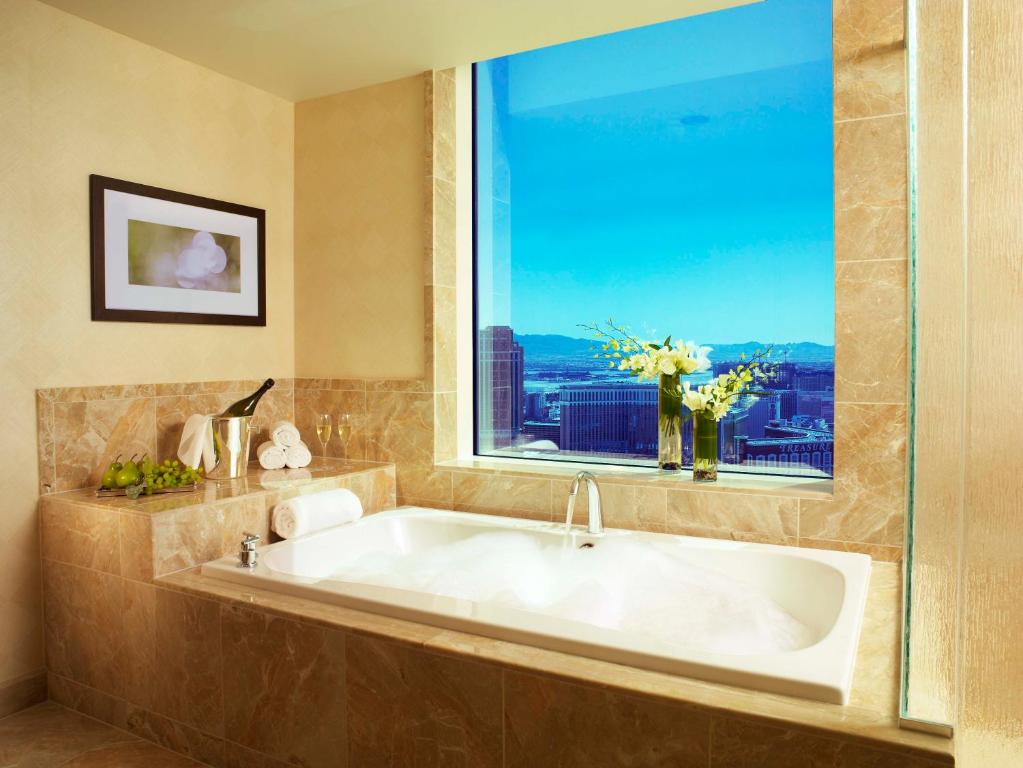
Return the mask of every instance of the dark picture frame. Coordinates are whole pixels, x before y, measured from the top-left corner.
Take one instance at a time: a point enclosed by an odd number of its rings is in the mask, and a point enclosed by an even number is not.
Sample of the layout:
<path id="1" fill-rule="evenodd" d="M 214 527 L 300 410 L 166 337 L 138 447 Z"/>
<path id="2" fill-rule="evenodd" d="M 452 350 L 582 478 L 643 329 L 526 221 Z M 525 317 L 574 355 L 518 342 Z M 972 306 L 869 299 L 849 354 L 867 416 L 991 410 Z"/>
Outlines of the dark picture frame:
<path id="1" fill-rule="evenodd" d="M 99 175 L 93 173 L 89 178 L 91 245 L 91 316 L 93 321 L 109 321 L 255 326 L 266 326 L 265 210 L 248 206 Z M 127 259 L 127 253 L 106 253 L 111 239 L 106 231 L 107 222 L 106 195 L 107 191 L 172 203 L 252 219 L 255 231 L 255 268 L 257 272 L 255 295 L 256 314 L 222 312 L 112 307 L 108 306 L 107 275 L 108 259 Z M 216 300 L 216 292 L 203 290 L 207 302 Z M 163 291 L 176 291 L 176 288 L 158 288 Z"/>

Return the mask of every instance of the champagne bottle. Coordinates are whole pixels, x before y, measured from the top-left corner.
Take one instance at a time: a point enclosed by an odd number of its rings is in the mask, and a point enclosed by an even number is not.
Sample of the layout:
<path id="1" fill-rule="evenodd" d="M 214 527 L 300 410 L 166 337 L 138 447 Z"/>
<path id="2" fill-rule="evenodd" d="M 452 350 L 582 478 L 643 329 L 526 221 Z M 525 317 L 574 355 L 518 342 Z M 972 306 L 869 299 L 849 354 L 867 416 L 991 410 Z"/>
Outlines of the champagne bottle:
<path id="1" fill-rule="evenodd" d="M 222 412 L 219 416 L 226 417 L 243 417 L 252 415 L 260 399 L 275 383 L 273 379 L 267 379 L 255 392 L 248 396 L 239 400 L 231 405 Z"/>

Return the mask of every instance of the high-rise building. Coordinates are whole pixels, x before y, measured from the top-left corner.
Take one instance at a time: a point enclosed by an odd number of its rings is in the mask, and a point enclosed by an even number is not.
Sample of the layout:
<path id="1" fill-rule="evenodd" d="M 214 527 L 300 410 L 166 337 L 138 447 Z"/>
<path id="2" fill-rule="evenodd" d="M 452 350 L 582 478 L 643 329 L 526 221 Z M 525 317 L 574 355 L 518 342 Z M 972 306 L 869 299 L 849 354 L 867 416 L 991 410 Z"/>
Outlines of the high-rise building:
<path id="1" fill-rule="evenodd" d="M 505 447 L 513 443 L 522 430 L 524 419 L 524 355 L 522 347 L 515 341 L 512 329 L 507 326 L 489 326 L 480 330 L 478 334 L 478 391 L 477 395 L 480 442 L 493 448 Z"/>
<path id="2" fill-rule="evenodd" d="M 718 430 L 718 438 L 719 458 L 722 463 L 737 464 L 741 461 L 737 450 L 737 437 L 746 435 L 748 428 L 748 413 L 745 409 L 734 408 L 717 422 Z"/>
<path id="3" fill-rule="evenodd" d="M 778 398 L 778 418 L 782 420 L 790 420 L 797 412 L 797 392 L 794 390 L 782 390 L 777 392 Z"/>
<path id="4" fill-rule="evenodd" d="M 719 450 L 720 460 L 724 463 L 736 464 L 742 462 L 737 440 L 741 438 L 752 439 L 763 438 L 768 422 L 776 418 L 778 398 L 773 394 L 742 397 L 718 423 L 719 431 Z"/>
<path id="5" fill-rule="evenodd" d="M 835 408 L 834 395 L 832 391 L 830 395 L 822 399 L 821 414 L 821 418 L 828 423 L 832 430 L 834 429 L 835 419 Z"/>
<path id="6" fill-rule="evenodd" d="M 795 376 L 795 388 L 799 390 L 820 391 L 833 388 L 834 384 L 834 376 L 833 371 L 811 371 L 807 372 L 801 371 Z"/>
<path id="7" fill-rule="evenodd" d="M 637 455 L 656 455 L 658 439 L 657 388 L 654 384 L 622 383 L 577 383 L 562 385 L 559 390 L 560 402 L 560 447 L 562 451 L 582 451 Z"/>
<path id="8" fill-rule="evenodd" d="M 783 362 L 766 365 L 765 369 L 770 376 L 765 385 L 767 389 L 789 390 L 794 388 L 797 369 L 794 363 Z"/>
<path id="9" fill-rule="evenodd" d="M 797 415 L 823 420 L 830 425 L 834 425 L 834 391 L 829 389 L 824 391 L 807 391 L 798 393 Z"/>
<path id="10" fill-rule="evenodd" d="M 525 394 L 525 419 L 528 421 L 544 421 L 547 417 L 547 411 L 546 392 L 529 392 Z"/>
<path id="11" fill-rule="evenodd" d="M 820 418 L 822 410 L 822 402 L 821 393 L 817 392 L 798 392 L 797 414 L 803 416 L 808 416 L 814 418 Z"/>
<path id="12" fill-rule="evenodd" d="M 745 435 L 752 439 L 758 439 L 764 436 L 766 427 L 769 421 L 778 418 L 780 398 L 776 392 L 768 395 L 756 396 L 745 399 L 747 418 Z"/>

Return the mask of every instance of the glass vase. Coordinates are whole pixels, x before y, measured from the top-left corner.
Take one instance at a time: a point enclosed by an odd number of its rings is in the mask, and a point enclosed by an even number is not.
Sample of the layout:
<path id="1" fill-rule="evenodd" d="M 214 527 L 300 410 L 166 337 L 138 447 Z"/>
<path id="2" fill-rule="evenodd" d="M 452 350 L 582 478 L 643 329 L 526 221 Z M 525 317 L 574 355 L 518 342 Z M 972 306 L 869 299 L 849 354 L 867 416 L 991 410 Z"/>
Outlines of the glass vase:
<path id="1" fill-rule="evenodd" d="M 693 412 L 693 481 L 698 482 L 713 482 L 717 480 L 718 451 L 718 425 L 712 414 L 708 410 Z"/>
<path id="2" fill-rule="evenodd" d="M 682 466 L 682 440 L 681 417 L 682 406 L 679 374 L 669 375 L 661 374 L 659 378 L 658 395 L 658 466 L 661 470 L 680 471 Z"/>

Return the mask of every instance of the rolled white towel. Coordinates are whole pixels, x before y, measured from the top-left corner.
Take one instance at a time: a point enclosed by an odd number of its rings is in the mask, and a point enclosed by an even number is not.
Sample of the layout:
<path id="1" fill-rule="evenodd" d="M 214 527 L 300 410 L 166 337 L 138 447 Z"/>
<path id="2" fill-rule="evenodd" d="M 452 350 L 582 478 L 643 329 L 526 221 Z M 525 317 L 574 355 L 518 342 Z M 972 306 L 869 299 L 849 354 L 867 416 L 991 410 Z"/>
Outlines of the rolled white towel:
<path id="1" fill-rule="evenodd" d="M 185 422 L 178 450 L 178 458 L 183 464 L 198 469 L 201 460 L 207 471 L 212 470 L 216 464 L 216 457 L 214 447 L 213 431 L 211 426 L 212 416 L 208 415 L 193 414 Z"/>
<path id="2" fill-rule="evenodd" d="M 287 539 L 305 535 L 320 530 L 352 522 L 360 518 L 364 512 L 361 503 L 355 494 L 346 489 L 337 489 L 329 491 L 299 496 L 277 504 L 274 509 L 272 519 L 272 527 L 277 534 Z"/>
<path id="3" fill-rule="evenodd" d="M 278 421 L 271 427 L 270 434 L 271 439 L 276 445 L 286 448 L 296 445 L 302 442 L 300 432 L 294 424 L 288 421 Z"/>
<path id="4" fill-rule="evenodd" d="M 281 447 L 270 441 L 266 441 L 259 445 L 256 452 L 258 460 L 262 468 L 269 470 L 278 470 L 284 468 L 286 464 L 286 449 Z"/>
<path id="5" fill-rule="evenodd" d="M 302 441 L 284 449 L 285 455 L 285 463 L 288 468 L 295 469 L 306 467 L 311 463 L 312 456 L 310 450 Z"/>

